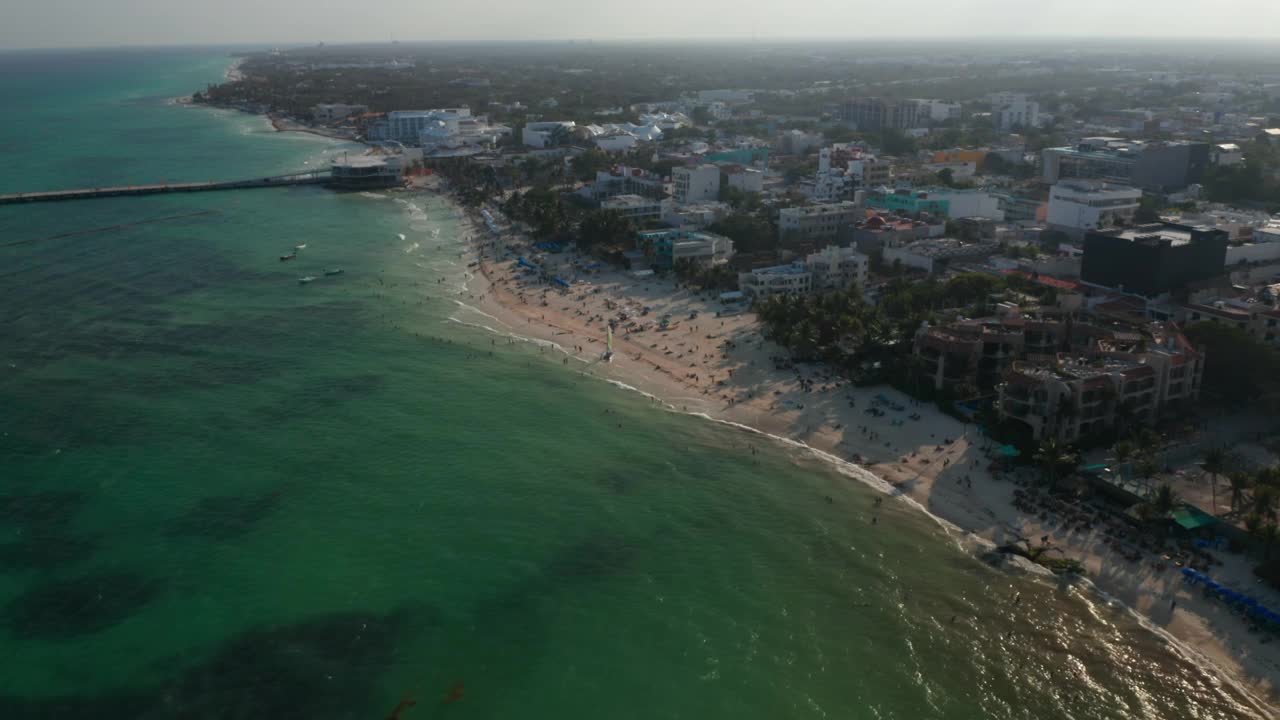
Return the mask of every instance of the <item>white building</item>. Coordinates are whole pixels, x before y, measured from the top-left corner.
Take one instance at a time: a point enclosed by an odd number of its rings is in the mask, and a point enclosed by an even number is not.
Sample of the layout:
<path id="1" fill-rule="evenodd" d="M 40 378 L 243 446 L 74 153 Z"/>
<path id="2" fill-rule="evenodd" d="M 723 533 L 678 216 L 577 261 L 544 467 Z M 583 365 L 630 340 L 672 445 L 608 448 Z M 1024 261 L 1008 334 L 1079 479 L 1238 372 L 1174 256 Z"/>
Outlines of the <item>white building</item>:
<path id="1" fill-rule="evenodd" d="M 1051 188 L 1046 221 L 1050 227 L 1067 233 L 1074 238 L 1081 238 L 1086 231 L 1105 229 L 1130 223 L 1139 207 L 1143 192 L 1133 187 L 1086 181 L 1060 181 Z"/>
<path id="2" fill-rule="evenodd" d="M 977 189 L 960 189 L 940 187 L 927 188 L 928 197 L 937 201 L 945 201 L 947 208 L 946 214 L 948 218 L 954 219 L 978 217 L 1000 221 L 1004 221 L 1004 212 L 1000 207 L 999 198 L 985 190 Z"/>
<path id="3" fill-rule="evenodd" d="M 387 113 L 385 117 L 371 126 L 369 136 L 372 141 L 394 141 L 406 144 L 415 145 L 419 143 L 422 131 L 436 126 L 441 122 L 456 121 L 471 117 L 470 108 L 464 107 L 427 110 L 414 110 L 394 111 Z"/>
<path id="4" fill-rule="evenodd" d="M 677 167 L 672 170 L 673 189 L 673 195 L 677 202 L 686 203 L 718 199 L 720 187 L 720 169 L 714 165 L 702 165 L 697 167 Z"/>
<path id="5" fill-rule="evenodd" d="M 576 193 L 596 201 L 619 195 L 634 194 L 657 199 L 669 193 L 663 178 L 642 169 L 619 165 L 606 170 L 597 171 L 595 182 L 584 185 Z"/>
<path id="6" fill-rule="evenodd" d="M 832 245 L 806 257 L 805 264 L 811 275 L 811 287 L 813 291 L 834 290 L 846 289 L 855 285 L 865 288 L 869 263 L 869 258 L 852 247 L 841 247 Z"/>
<path id="7" fill-rule="evenodd" d="M 779 134 L 778 145 L 780 152 L 788 154 L 803 154 L 810 148 L 819 146 L 823 139 L 820 134 L 804 132 L 798 129 L 791 129 Z"/>
<path id="8" fill-rule="evenodd" d="M 918 119 L 924 119 L 934 122 L 941 122 L 949 120 L 960 120 L 962 111 L 960 103 L 934 99 L 920 99 L 916 101 L 919 107 L 917 115 Z"/>
<path id="9" fill-rule="evenodd" d="M 1236 144 L 1232 143 L 1215 144 L 1211 149 L 1211 159 L 1214 164 L 1220 166 L 1232 166 L 1241 164 L 1244 160 L 1243 150 Z"/>
<path id="10" fill-rule="evenodd" d="M 512 129 L 506 126 L 489 124 L 485 116 L 460 116 L 449 114 L 443 114 L 436 119 L 426 124 L 419 133 L 418 143 L 425 149 L 437 152 L 467 148 L 482 148 L 494 146 L 500 139 L 511 135 Z"/>
<path id="11" fill-rule="evenodd" d="M 312 116 L 316 122 L 330 123 L 342 120 L 354 115 L 359 115 L 368 112 L 368 107 L 364 105 L 356 105 L 335 103 L 333 104 L 319 104 L 313 107 Z"/>
<path id="12" fill-rule="evenodd" d="M 677 204 L 669 200 L 664 204 L 661 220 L 666 223 L 675 227 L 694 228 L 701 229 L 727 216 L 731 209 L 728 203 L 715 201 L 687 204 Z"/>
<path id="13" fill-rule="evenodd" d="M 1280 215 L 1266 220 L 1263 224 L 1251 228 L 1250 237 L 1251 241 L 1239 242 L 1233 237 L 1227 248 L 1225 264 L 1231 266 L 1241 263 L 1270 263 L 1280 260 Z M 1221 230 L 1221 225 L 1215 224 Z"/>
<path id="14" fill-rule="evenodd" d="M 727 182 L 728 186 L 742 191 L 746 193 L 759 193 L 763 191 L 764 172 L 751 168 L 741 168 L 727 173 Z"/>
<path id="15" fill-rule="evenodd" d="M 592 141 L 599 149 L 607 153 L 611 153 L 624 152 L 635 147 L 638 141 L 635 135 L 622 131 L 617 131 L 608 133 L 595 136 Z"/>
<path id="16" fill-rule="evenodd" d="M 886 263 L 916 268 L 931 273 L 943 271 L 950 261 L 972 261 L 986 258 L 999 251 L 999 244 L 992 242 L 966 243 L 952 238 L 934 238 L 921 240 L 892 247 L 886 247 L 882 250 L 883 258 Z"/>
<path id="17" fill-rule="evenodd" d="M 553 144 L 557 135 L 567 132 L 571 134 L 576 127 L 576 123 L 572 121 L 545 121 L 525 124 L 522 135 L 522 141 L 524 145 L 537 148 L 545 148 Z"/>
<path id="18" fill-rule="evenodd" d="M 738 274 L 740 291 L 753 301 L 776 295 L 807 295 L 865 285 L 869 261 L 868 257 L 851 248 L 829 246 L 820 251 L 809 255 L 803 260 L 784 265 L 761 268 Z"/>
<path id="19" fill-rule="evenodd" d="M 689 127 L 693 124 L 691 119 L 683 113 L 677 112 L 672 113 L 664 112 L 656 112 L 652 113 L 643 113 L 639 115 L 640 124 L 644 126 L 654 126 L 661 130 L 671 130 L 683 127 Z"/>
<path id="20" fill-rule="evenodd" d="M 1031 100 L 1024 94 L 1005 92 L 990 95 L 992 117 L 995 128 L 999 130 L 1011 130 L 1014 126 L 1031 127 L 1038 127 L 1040 122 L 1039 104 Z"/>
<path id="21" fill-rule="evenodd" d="M 622 194 L 602 200 L 599 207 L 603 210 L 613 211 L 639 224 L 647 220 L 659 220 L 663 214 L 663 204 L 661 200 L 656 200 L 633 194 Z"/>
<path id="22" fill-rule="evenodd" d="M 789 264 L 755 269 L 749 272 L 740 273 L 738 277 L 739 289 L 753 302 L 757 300 L 777 295 L 809 295 L 812 288 L 812 276 L 802 261 Z"/>
<path id="23" fill-rule="evenodd" d="M 841 230 L 852 225 L 863 213 L 862 206 L 849 200 L 840 202 L 785 208 L 779 211 L 779 226 L 780 240 L 786 241 L 791 240 L 802 242 L 820 239 L 835 239 Z"/>
<path id="24" fill-rule="evenodd" d="M 726 263 L 733 257 L 734 251 L 732 240 L 724 236 L 712 233 L 702 232 L 694 232 L 684 239 L 673 241 L 671 248 L 671 256 L 673 265 L 686 260 L 704 266 L 711 266 Z"/>
<path id="25" fill-rule="evenodd" d="M 1272 217 L 1266 224 L 1253 229 L 1252 237 L 1254 242 L 1275 242 L 1280 243 L 1280 215 Z"/>
<path id="26" fill-rule="evenodd" d="M 637 248 L 659 268 L 672 268 L 686 261 L 703 266 L 713 266 L 728 262 L 734 254 L 733 241 L 729 238 L 713 233 L 701 231 L 689 231 L 681 229 L 656 230 L 644 231 L 637 234 Z"/>

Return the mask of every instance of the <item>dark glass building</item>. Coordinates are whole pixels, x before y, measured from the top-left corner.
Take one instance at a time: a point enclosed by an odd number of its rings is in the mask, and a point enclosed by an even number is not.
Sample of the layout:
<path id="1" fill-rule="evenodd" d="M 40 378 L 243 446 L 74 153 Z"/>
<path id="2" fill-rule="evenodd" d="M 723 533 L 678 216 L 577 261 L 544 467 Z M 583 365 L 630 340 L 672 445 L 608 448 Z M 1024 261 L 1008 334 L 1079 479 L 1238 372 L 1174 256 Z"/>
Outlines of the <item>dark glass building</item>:
<path id="1" fill-rule="evenodd" d="M 1087 283 L 1151 297 L 1179 289 L 1190 283 L 1216 277 L 1224 272 L 1228 235 L 1225 230 L 1168 223 L 1155 223 L 1116 230 L 1087 232 L 1085 236 L 1081 278 Z"/>

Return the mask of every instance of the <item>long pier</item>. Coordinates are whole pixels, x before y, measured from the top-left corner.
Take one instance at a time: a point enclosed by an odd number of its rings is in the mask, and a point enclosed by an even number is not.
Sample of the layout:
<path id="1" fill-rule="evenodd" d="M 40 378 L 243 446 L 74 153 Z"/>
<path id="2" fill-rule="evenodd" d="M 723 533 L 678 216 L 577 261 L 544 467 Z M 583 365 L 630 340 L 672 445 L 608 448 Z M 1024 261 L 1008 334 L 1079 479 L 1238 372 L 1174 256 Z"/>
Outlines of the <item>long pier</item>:
<path id="1" fill-rule="evenodd" d="M 6 194 L 0 194 L 0 205 L 41 202 L 52 202 L 112 197 L 233 190 L 327 183 L 331 177 L 326 169 L 309 172 L 233 181 L 219 181 L 121 186 Z"/>

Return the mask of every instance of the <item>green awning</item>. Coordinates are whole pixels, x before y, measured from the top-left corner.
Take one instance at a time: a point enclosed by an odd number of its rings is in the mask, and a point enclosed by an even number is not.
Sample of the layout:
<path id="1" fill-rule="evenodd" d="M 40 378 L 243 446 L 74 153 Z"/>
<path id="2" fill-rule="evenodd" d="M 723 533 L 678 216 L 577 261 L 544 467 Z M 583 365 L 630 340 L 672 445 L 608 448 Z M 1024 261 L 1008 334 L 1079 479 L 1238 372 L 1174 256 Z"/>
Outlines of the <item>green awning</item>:
<path id="1" fill-rule="evenodd" d="M 1171 515 L 1172 519 L 1180 526 L 1188 530 L 1194 530 L 1201 527 L 1211 525 L 1217 522 L 1217 518 L 1194 507 L 1188 506 L 1184 506 L 1173 511 Z"/>

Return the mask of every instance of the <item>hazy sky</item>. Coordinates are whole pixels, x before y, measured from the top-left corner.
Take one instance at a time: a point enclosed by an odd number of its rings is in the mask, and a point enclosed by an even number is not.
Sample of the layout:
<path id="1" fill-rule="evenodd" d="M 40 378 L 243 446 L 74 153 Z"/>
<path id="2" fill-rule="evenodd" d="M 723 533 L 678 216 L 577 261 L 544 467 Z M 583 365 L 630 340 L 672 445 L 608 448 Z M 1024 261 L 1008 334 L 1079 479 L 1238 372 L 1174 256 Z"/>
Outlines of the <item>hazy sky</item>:
<path id="1" fill-rule="evenodd" d="M 283 43 L 456 40 L 730 38 L 830 38 L 1064 35 L 1073 36 L 1117 36 L 1280 37 L 1280 0 L 1043 0 L 912 0 L 905 2 L 834 0 L 701 0 L 482 0 L 478 3 L 453 0 L 0 0 L 0 48 L 182 44 Z"/>

